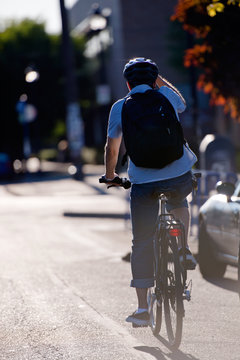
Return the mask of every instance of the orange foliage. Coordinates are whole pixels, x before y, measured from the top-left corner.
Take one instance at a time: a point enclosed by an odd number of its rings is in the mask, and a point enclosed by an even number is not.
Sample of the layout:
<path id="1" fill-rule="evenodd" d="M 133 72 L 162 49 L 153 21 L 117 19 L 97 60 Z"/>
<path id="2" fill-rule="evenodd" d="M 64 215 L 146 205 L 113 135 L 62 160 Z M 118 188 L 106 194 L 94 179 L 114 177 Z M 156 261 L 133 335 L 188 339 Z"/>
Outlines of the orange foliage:
<path id="1" fill-rule="evenodd" d="M 205 84 L 203 88 L 204 92 L 208 94 L 209 93 L 214 89 L 212 88 L 214 88 L 212 83 L 210 82 L 209 82 Z"/>
<path id="2" fill-rule="evenodd" d="M 204 3 L 208 3 L 210 1 L 206 0 L 178 0 L 178 3 L 175 8 L 175 14 L 172 15 L 171 20 L 179 20 L 180 22 L 184 22 L 186 19 L 186 14 L 187 10 L 195 6 L 199 7 L 198 8 L 198 12 L 199 10 L 201 11 Z"/>
<path id="3" fill-rule="evenodd" d="M 207 52 L 209 52 L 209 54 L 212 50 L 211 46 L 207 45 L 208 44 L 198 45 L 198 44 L 191 48 L 186 50 L 184 60 L 184 65 L 185 67 L 196 66 L 196 67 L 199 66 L 205 62 L 204 54 Z"/>
<path id="4" fill-rule="evenodd" d="M 219 74 L 219 53 L 216 53 L 215 39 L 218 40 L 219 36 L 217 36 L 219 27 L 214 27 L 214 34 L 215 38 L 212 36 L 214 23 L 212 22 L 212 18 L 209 14 L 209 6 L 217 2 L 213 0 L 178 0 L 174 13 L 171 18 L 172 21 L 178 20 L 179 22 L 183 23 L 183 28 L 197 38 L 205 39 L 202 45 L 197 44 L 185 51 L 184 62 L 184 67 L 190 67 L 192 66 L 200 68 L 205 72 L 198 76 L 197 88 L 202 90 L 206 93 L 210 95 L 210 104 L 223 106 L 225 111 L 231 114 L 232 117 L 240 121 L 240 103 L 238 90 L 230 91 L 228 87 L 226 87 L 223 81 L 219 83 L 219 79 L 223 80 Z M 237 6 L 236 7 L 233 12 L 238 11 L 240 4 L 240 0 L 232 1 L 230 0 L 225 2 L 218 2 L 225 5 L 222 7 L 220 12 L 223 13 L 225 6 Z M 218 8 L 215 12 L 219 12 Z M 232 51 L 236 51 L 234 47 Z M 236 88 L 240 88 L 234 84 Z"/>
<path id="5" fill-rule="evenodd" d="M 178 3 L 175 8 L 175 13 L 169 18 L 173 21 L 178 20 L 178 21 L 183 23 L 183 29 L 193 34 L 199 38 L 204 37 L 209 33 L 210 29 L 209 25 L 205 24 L 204 24 L 197 26 L 188 22 L 188 11 L 191 11 L 194 7 L 194 12 L 197 13 L 204 15 L 204 14 L 207 15 L 207 5 L 209 4 L 210 0 L 178 0 Z"/>
<path id="6" fill-rule="evenodd" d="M 237 112 L 237 108 L 238 108 L 236 103 L 234 99 L 232 98 L 228 98 L 225 106 L 224 109 L 226 113 L 230 113 L 231 116 L 239 121 L 240 121 L 240 115 L 238 111 Z"/>
<path id="7" fill-rule="evenodd" d="M 237 120 L 238 121 L 240 121 L 240 114 L 238 110 L 238 105 L 234 99 L 235 98 L 229 97 L 225 97 L 221 94 L 220 93 L 218 88 L 214 86 L 211 82 L 206 82 L 206 79 L 204 74 L 201 74 L 197 83 L 197 87 L 199 90 L 203 90 L 205 93 L 210 94 L 210 105 L 215 106 L 223 106 L 224 112 L 226 113 L 230 113 L 231 117 Z"/>

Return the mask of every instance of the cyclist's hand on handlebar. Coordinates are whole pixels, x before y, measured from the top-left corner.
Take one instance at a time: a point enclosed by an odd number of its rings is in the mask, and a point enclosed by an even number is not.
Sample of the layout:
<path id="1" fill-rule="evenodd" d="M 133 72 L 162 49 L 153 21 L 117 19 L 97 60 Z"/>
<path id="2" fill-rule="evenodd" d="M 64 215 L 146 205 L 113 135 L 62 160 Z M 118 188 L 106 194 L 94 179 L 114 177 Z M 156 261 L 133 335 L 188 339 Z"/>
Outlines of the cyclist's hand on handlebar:
<path id="1" fill-rule="evenodd" d="M 111 178 L 107 178 L 106 175 L 106 174 L 101 177 L 102 181 L 103 180 L 102 182 L 106 183 L 107 186 L 108 184 L 107 188 L 115 186 L 118 187 L 122 185 L 116 181 L 116 179 L 120 179 L 118 174 L 116 173 L 113 174 L 115 175 Z"/>
<path id="2" fill-rule="evenodd" d="M 106 187 L 109 188 L 115 186 L 120 186 L 126 189 L 129 189 L 131 187 L 131 183 L 128 179 L 124 178 L 120 178 L 117 174 L 115 174 L 116 176 L 112 179 L 107 179 L 105 175 L 102 176 L 99 180 L 100 183 L 104 183 L 109 186 Z"/>

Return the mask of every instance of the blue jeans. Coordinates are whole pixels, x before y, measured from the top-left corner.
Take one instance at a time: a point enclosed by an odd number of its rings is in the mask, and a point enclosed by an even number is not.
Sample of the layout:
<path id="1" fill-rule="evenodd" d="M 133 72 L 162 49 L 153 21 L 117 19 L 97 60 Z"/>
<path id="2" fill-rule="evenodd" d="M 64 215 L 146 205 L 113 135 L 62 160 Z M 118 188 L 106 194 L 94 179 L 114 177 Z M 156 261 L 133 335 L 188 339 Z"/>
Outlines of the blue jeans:
<path id="1" fill-rule="evenodd" d="M 133 184 L 131 191 L 131 215 L 133 239 L 132 243 L 131 266 L 133 279 L 131 282 L 131 287 L 144 288 L 148 288 L 154 286 L 153 251 L 153 241 L 158 217 L 159 211 L 159 195 L 164 192 L 171 193 L 171 195 L 167 203 L 167 211 L 169 212 L 176 208 L 188 207 L 188 203 L 186 197 L 192 192 L 192 178 L 191 171 L 179 177 L 149 183 L 139 184 Z"/>

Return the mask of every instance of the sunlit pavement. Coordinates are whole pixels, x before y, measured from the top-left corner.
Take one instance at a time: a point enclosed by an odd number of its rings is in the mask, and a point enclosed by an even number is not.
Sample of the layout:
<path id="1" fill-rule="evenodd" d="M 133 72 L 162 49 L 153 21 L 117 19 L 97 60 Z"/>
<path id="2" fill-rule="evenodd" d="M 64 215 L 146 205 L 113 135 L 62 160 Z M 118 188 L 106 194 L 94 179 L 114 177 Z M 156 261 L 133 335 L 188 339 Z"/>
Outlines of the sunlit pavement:
<path id="1" fill-rule="evenodd" d="M 133 329 L 123 319 L 136 308 L 135 292 L 129 286 L 131 276 L 129 262 L 122 261 L 122 257 L 131 250 L 131 236 L 129 228 L 129 221 L 125 219 L 129 205 L 126 199 L 126 192 L 121 189 L 106 190 L 105 185 L 98 184 L 98 178 L 103 172 L 103 167 L 88 167 L 84 168 L 86 174 L 84 182 L 75 181 L 68 176 L 56 176 L 56 172 L 44 181 L 25 182 L 0 185 L 1 206 L 0 211 L 1 226 L 0 277 L 1 296 L 0 301 L 1 312 L 0 335 L 0 359 L 7 360 L 34 359 L 76 359 L 127 359 L 220 360 L 239 360 L 240 307 L 237 291 L 237 273 L 235 268 L 229 268 L 224 279 L 210 282 L 203 279 L 198 270 L 189 273 L 189 279 L 193 279 L 192 302 L 185 304 L 186 313 L 184 327 L 183 340 L 179 351 L 172 353 L 167 346 L 165 328 L 161 331 L 162 338 L 156 338 L 152 336 L 150 329 Z M 196 250 L 197 240 L 192 236 L 190 246 Z"/>

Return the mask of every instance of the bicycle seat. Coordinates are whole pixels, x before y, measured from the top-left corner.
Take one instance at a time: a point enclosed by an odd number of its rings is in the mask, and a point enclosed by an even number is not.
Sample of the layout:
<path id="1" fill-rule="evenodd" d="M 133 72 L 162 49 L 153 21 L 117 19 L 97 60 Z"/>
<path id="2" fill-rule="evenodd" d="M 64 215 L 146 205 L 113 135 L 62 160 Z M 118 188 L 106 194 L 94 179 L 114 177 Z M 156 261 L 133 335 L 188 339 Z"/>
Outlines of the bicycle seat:
<path id="1" fill-rule="evenodd" d="M 173 197 L 175 192 L 173 191 L 169 192 L 167 192 L 161 193 L 159 195 L 159 199 L 162 201 L 166 201 L 170 198 Z"/>
<path id="2" fill-rule="evenodd" d="M 168 199 L 168 197 L 166 193 L 162 193 L 159 195 L 159 199 L 162 201 L 167 201 Z"/>

